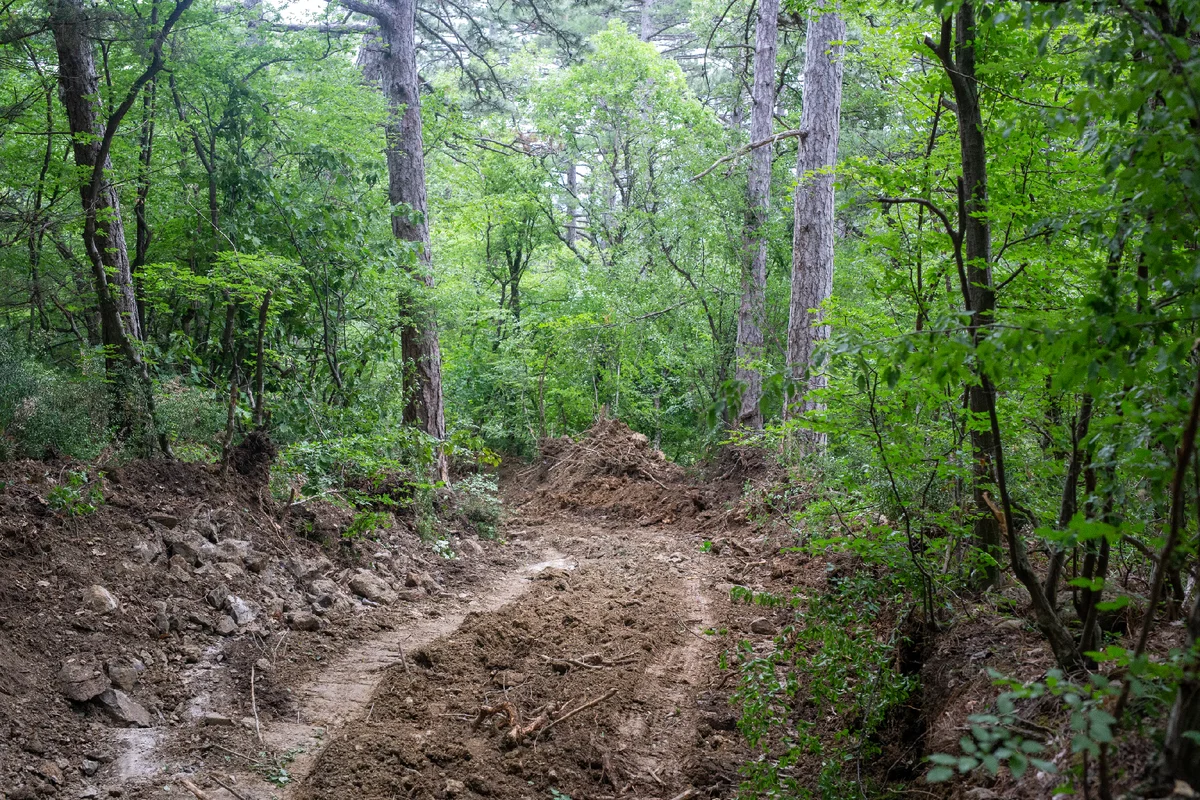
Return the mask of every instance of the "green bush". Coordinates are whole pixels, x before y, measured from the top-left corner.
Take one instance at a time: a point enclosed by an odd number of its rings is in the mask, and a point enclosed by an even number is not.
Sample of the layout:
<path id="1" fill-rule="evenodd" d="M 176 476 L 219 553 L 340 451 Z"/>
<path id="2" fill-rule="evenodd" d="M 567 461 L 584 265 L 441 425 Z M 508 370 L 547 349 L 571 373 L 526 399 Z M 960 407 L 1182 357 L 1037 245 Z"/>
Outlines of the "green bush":
<path id="1" fill-rule="evenodd" d="M 459 500 L 459 507 L 464 518 L 481 538 L 492 539 L 498 537 L 498 529 L 501 519 L 501 504 L 498 494 L 497 478 L 493 475 L 479 473 L 470 475 L 459 481 L 455 487 Z"/>
<path id="2" fill-rule="evenodd" d="M 219 392 L 186 385 L 177 380 L 162 385 L 157 395 L 157 407 L 159 422 L 171 440 L 176 457 L 185 461 L 215 462 L 220 456 L 220 439 L 225 429 L 228 399 Z"/>
<path id="3" fill-rule="evenodd" d="M 23 458 L 37 459 L 58 455 L 83 460 L 94 459 L 109 441 L 108 425 L 109 399 L 102 376 L 87 363 L 83 372 L 74 373 L 42 364 L 29 355 L 20 351 L 10 342 L 0 338 L 0 460 Z"/>

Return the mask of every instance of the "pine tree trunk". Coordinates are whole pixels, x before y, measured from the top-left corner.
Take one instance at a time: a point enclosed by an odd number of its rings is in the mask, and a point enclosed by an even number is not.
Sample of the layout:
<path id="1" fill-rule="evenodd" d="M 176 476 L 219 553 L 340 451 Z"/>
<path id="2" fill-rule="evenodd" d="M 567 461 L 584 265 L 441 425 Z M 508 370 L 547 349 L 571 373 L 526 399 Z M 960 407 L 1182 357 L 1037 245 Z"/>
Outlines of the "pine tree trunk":
<path id="1" fill-rule="evenodd" d="M 413 245 L 417 251 L 415 267 L 407 267 L 416 285 L 409 298 L 409 307 L 402 310 L 406 317 L 401 333 L 402 356 L 413 378 L 404 417 L 440 442 L 446 435 L 444 416 L 440 350 L 436 318 L 427 293 L 433 285 L 430 235 L 428 224 L 423 140 L 415 46 L 415 0 L 391 0 L 386 13 L 378 18 L 384 45 L 379 57 L 383 87 L 390 111 L 386 129 L 390 203 L 400 209 L 392 218 L 393 235 L 399 240 Z M 439 478 L 448 480 L 448 470 L 444 454 L 439 447 L 437 462 Z"/>
<path id="2" fill-rule="evenodd" d="M 773 149 L 769 145 L 754 148 L 748 177 L 747 208 L 744 229 L 742 282 L 736 341 L 736 378 L 743 390 L 737 421 L 737 427 L 759 430 L 764 426 L 760 405 L 762 392 L 762 377 L 757 364 L 763 356 L 767 252 L 766 227 L 769 210 L 771 174 Z M 775 100 L 775 73 L 779 0 L 760 0 L 756 29 L 750 139 L 752 143 L 766 140 L 772 135 Z"/>
<path id="3" fill-rule="evenodd" d="M 641 7 L 639 37 L 641 41 L 646 42 L 650 41 L 653 35 L 653 11 L 656 0 L 642 0 Z"/>
<path id="4" fill-rule="evenodd" d="M 807 396 L 807 392 L 826 387 L 827 378 L 812 362 L 817 344 L 829 337 L 829 327 L 824 322 L 820 306 L 832 293 L 834 242 L 834 168 L 837 160 L 843 75 L 842 53 L 847 27 L 837 12 L 830 12 L 810 21 L 807 35 L 801 128 L 806 133 L 799 141 L 797 171 L 798 184 L 795 195 L 792 282 L 788 332 L 788 372 L 799 388 L 788 401 L 788 413 L 794 414 L 819 408 L 819 404 Z M 806 436 L 814 447 L 824 446 L 825 434 L 810 433 Z"/>

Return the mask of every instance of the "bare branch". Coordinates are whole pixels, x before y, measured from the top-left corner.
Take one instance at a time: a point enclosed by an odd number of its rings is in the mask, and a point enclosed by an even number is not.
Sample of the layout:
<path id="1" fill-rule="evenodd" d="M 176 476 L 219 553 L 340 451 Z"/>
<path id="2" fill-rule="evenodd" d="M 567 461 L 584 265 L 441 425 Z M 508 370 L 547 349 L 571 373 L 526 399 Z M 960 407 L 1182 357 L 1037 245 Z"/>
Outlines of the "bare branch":
<path id="1" fill-rule="evenodd" d="M 719 159 L 708 168 L 691 179 L 693 181 L 697 181 L 707 176 L 722 164 L 735 159 L 760 147 L 767 146 L 784 139 L 798 137 L 803 141 L 808 134 L 808 130 L 794 129 L 777 133 L 763 140 L 748 144 L 730 154 Z"/>

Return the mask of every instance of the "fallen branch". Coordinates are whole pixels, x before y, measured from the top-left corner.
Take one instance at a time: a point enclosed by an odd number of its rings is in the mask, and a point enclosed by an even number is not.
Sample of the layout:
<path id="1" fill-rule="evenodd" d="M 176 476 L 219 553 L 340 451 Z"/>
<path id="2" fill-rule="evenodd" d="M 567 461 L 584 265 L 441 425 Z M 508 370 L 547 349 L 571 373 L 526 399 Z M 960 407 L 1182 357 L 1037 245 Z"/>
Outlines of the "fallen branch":
<path id="1" fill-rule="evenodd" d="M 199 800 L 214 800 L 214 798 L 202 790 L 186 778 L 179 778 L 179 783 Z"/>
<path id="2" fill-rule="evenodd" d="M 491 716 L 504 715 L 510 728 L 503 738 L 512 745 L 518 745 L 531 736 L 549 731 L 556 725 L 610 698 L 618 692 L 614 687 L 604 694 L 556 717 L 553 716 L 553 705 L 546 706 L 544 711 L 529 723 L 522 724 L 516 707 L 510 702 L 504 701 L 493 706 L 482 706 L 471 726 L 476 728 Z"/>
<path id="3" fill-rule="evenodd" d="M 216 776 L 212 774 L 211 779 L 239 800 L 250 800 L 246 796 L 237 790 L 232 786 L 226 783 Z"/>
<path id="4" fill-rule="evenodd" d="M 255 731 L 260 744 L 263 744 L 263 738 L 261 733 L 260 724 L 256 701 L 255 688 L 256 677 L 254 664 L 251 668 L 250 690 L 253 714 L 255 722 Z"/>
<path id="5" fill-rule="evenodd" d="M 544 732 L 589 708 L 594 706 L 610 698 L 616 694 L 618 690 L 613 688 L 603 695 L 585 703 L 573 710 L 565 713 L 553 720 L 543 728 L 540 732 Z"/>
<path id="6" fill-rule="evenodd" d="M 696 790 L 693 788 L 689 788 L 676 796 L 670 800 L 688 800 L 697 794 Z"/>
<path id="7" fill-rule="evenodd" d="M 542 660 L 555 665 L 566 666 L 575 666 L 590 669 L 602 669 L 625 665 L 636 659 L 636 654 L 623 655 L 611 660 L 606 659 L 598 653 L 594 653 L 576 658 L 557 658 L 541 655 Z"/>

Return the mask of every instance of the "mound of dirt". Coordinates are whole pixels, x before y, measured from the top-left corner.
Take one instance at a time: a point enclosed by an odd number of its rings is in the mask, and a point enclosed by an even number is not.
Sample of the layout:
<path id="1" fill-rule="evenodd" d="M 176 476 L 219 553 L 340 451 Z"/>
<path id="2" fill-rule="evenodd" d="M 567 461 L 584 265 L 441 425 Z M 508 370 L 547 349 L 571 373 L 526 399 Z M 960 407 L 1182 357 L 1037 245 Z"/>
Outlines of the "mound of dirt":
<path id="1" fill-rule="evenodd" d="M 546 510 L 592 511 L 626 520 L 636 520 L 643 525 L 680 523 L 703 518 L 713 504 L 711 490 L 690 484 L 682 468 L 668 460 L 663 452 L 654 448 L 645 435 L 635 432 L 619 420 L 602 418 L 578 439 L 567 437 L 544 439 L 540 444 L 541 459 L 537 472 L 537 484 L 531 504 Z"/>

